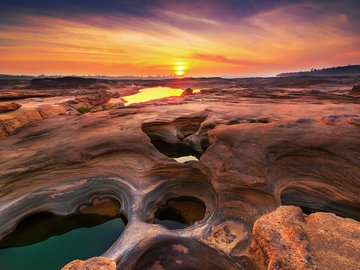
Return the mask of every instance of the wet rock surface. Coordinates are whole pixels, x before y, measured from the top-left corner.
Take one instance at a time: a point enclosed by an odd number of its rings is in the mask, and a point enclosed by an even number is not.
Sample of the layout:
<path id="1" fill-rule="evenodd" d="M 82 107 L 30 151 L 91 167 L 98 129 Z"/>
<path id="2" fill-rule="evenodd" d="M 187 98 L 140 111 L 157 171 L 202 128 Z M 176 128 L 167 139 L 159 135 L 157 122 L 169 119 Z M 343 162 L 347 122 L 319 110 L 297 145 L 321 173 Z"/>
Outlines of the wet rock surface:
<path id="1" fill-rule="evenodd" d="M 115 261 L 120 269 L 338 269 L 356 265 L 359 223 L 360 203 L 360 106 L 359 99 L 348 95 L 349 89 L 360 81 L 357 77 L 339 78 L 205 79 L 163 80 L 161 84 L 174 87 L 202 89 L 200 93 L 125 106 L 119 100 L 118 104 L 103 101 L 136 92 L 138 88 L 126 81 L 112 86 L 99 99 L 102 110 L 95 112 L 70 114 L 65 106 L 60 105 L 62 112 L 15 124 L 8 119 L 1 120 L 0 125 L 6 125 L 0 145 L 0 239 L 10 234 L 23 219 L 30 215 L 45 211 L 58 215 L 69 215 L 79 212 L 88 212 L 87 206 L 105 198 L 120 202 L 120 212 L 129 219 L 125 231 L 103 255 Z M 75 95 L 69 99 L 84 98 L 88 103 L 99 90 L 88 89 L 80 94 L 75 89 L 63 89 L 58 93 Z M 154 220 L 159 217 L 171 221 L 186 223 L 182 229 L 169 229 Z M 172 158 L 186 155 L 196 156 L 199 160 L 181 163 Z M 159 81 L 142 81 L 137 83 L 143 87 L 159 85 Z M 92 211 L 112 214 L 113 210 L 96 207 Z M 298 206 L 302 209 L 288 206 L 277 209 L 282 204 Z M 337 214 L 321 214 L 316 212 L 331 212 Z M 329 261 L 328 254 L 337 258 Z M 30 118 L 31 112 L 23 114 Z M 337 244 L 342 251 L 334 249 Z M 326 248 L 334 252 L 325 253 Z M 31 90 L 40 92 L 52 90 Z"/>

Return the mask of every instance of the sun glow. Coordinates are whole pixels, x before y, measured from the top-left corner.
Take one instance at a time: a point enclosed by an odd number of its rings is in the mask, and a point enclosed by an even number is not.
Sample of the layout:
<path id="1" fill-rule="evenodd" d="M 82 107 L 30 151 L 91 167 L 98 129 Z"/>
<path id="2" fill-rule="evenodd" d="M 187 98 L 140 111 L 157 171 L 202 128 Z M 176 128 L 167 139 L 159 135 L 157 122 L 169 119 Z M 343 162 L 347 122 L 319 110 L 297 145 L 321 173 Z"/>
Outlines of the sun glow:
<path id="1" fill-rule="evenodd" d="M 175 62 L 174 64 L 174 68 L 173 68 L 176 75 L 178 76 L 182 76 L 184 75 L 187 68 L 187 64 L 184 62 Z"/>

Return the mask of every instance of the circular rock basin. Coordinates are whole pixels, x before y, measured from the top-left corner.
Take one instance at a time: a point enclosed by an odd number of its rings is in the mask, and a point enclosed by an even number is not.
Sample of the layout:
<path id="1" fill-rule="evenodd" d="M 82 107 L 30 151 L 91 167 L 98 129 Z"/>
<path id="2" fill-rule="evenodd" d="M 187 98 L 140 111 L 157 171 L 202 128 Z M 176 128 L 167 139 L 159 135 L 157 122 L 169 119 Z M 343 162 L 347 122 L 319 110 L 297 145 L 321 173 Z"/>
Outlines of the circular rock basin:
<path id="1" fill-rule="evenodd" d="M 171 198 L 167 200 L 165 204 L 164 204 L 156 211 L 155 216 L 155 224 L 159 224 L 167 228 L 172 230 L 185 228 L 194 224 L 194 223 L 203 219 L 205 215 L 206 207 L 204 203 L 200 200 L 194 197 L 183 196 L 181 197 Z"/>
<path id="2" fill-rule="evenodd" d="M 112 217 L 94 214 L 77 214 L 66 216 L 57 216 L 50 213 L 39 213 L 26 218 L 20 222 L 15 231 L 3 239 L 0 243 L 0 269 L 22 270 L 29 269 L 46 270 L 59 269 L 69 262 L 75 259 L 87 259 L 95 256 L 99 256 L 107 250 L 121 234 L 124 230 L 127 222 L 125 216 L 120 216 Z"/>

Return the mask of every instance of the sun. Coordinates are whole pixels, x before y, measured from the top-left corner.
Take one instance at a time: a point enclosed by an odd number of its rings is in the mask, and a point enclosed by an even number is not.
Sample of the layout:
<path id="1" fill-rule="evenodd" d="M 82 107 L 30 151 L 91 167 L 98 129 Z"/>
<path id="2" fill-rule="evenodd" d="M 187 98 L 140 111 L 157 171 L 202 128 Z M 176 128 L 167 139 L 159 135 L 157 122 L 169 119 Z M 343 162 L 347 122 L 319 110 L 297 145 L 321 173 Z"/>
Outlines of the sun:
<path id="1" fill-rule="evenodd" d="M 187 70 L 187 64 L 184 62 L 175 62 L 174 65 L 174 69 L 173 67 L 175 74 L 175 75 L 179 76 L 183 76 L 184 75 L 186 70 Z"/>
<path id="2" fill-rule="evenodd" d="M 181 70 L 177 70 L 176 73 L 176 75 L 181 76 L 185 74 L 185 72 Z"/>

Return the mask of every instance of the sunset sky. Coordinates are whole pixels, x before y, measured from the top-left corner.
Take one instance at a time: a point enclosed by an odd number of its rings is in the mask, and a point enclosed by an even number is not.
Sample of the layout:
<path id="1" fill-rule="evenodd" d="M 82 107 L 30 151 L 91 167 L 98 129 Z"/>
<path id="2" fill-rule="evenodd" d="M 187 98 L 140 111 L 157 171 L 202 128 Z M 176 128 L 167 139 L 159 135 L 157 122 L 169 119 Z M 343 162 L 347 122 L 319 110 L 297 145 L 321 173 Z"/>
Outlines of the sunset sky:
<path id="1" fill-rule="evenodd" d="M 111 75 L 168 75 L 175 74 L 187 76 L 271 76 L 280 72 L 352 64 L 360 64 L 360 1 L 239 1 L 230 0 L 212 1 L 174 1 L 168 0 L 152 1 L 90 0 L 74 1 L 67 0 L 57 1 L 0 0 L 0 74 L 59 74 L 92 75 L 96 74 Z"/>

